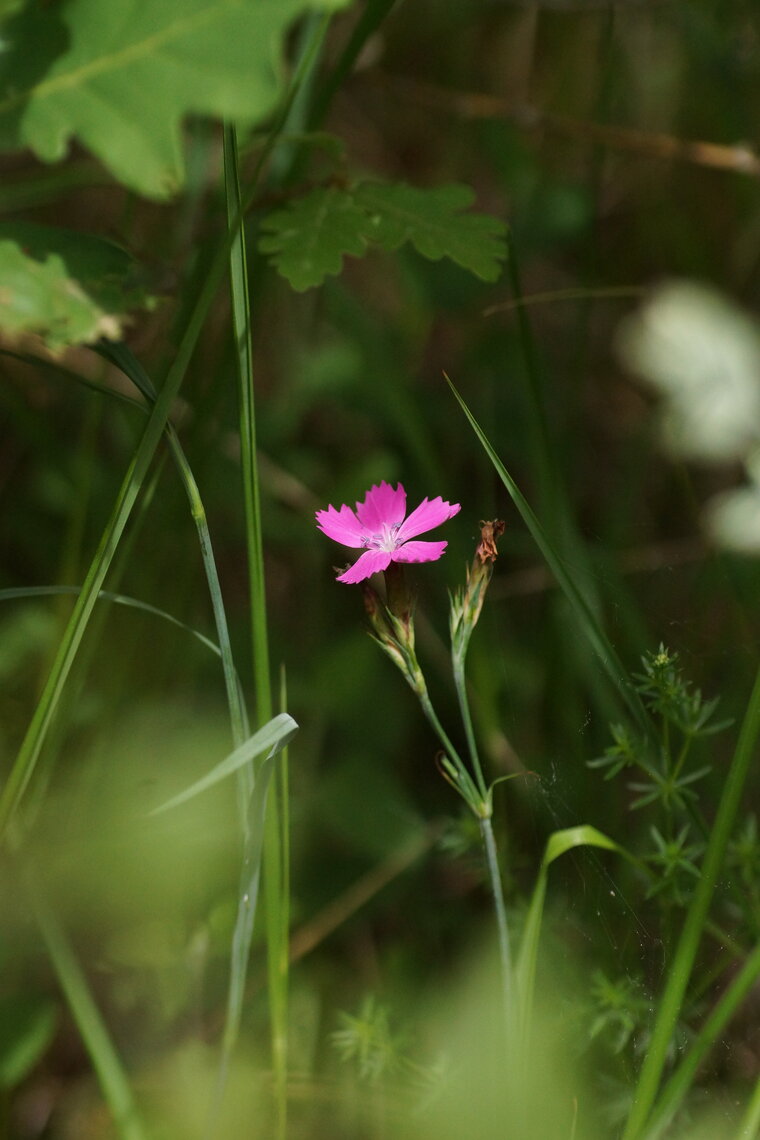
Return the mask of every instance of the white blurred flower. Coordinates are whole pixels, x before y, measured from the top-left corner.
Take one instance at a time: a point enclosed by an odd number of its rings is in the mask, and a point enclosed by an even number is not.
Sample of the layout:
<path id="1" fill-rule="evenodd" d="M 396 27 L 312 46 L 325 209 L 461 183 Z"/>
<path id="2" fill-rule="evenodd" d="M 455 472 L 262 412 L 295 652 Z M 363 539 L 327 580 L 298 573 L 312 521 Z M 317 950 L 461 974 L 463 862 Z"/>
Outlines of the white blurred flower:
<path id="1" fill-rule="evenodd" d="M 760 554 L 760 449 L 755 449 L 744 462 L 749 478 L 746 484 L 713 497 L 708 503 L 705 512 L 705 522 L 712 539 L 719 545 L 745 554 Z"/>
<path id="2" fill-rule="evenodd" d="M 756 485 L 748 485 L 713 497 L 708 504 L 705 513 L 707 528 L 713 540 L 719 545 L 740 552 L 750 554 L 760 554 L 760 488 Z"/>
<path id="3" fill-rule="evenodd" d="M 680 455 L 717 461 L 739 459 L 760 441 L 760 331 L 757 324 L 717 292 L 695 283 L 674 281 L 659 286 L 641 309 L 621 323 L 617 343 L 623 362 L 664 395 L 663 428 L 668 447 Z"/>

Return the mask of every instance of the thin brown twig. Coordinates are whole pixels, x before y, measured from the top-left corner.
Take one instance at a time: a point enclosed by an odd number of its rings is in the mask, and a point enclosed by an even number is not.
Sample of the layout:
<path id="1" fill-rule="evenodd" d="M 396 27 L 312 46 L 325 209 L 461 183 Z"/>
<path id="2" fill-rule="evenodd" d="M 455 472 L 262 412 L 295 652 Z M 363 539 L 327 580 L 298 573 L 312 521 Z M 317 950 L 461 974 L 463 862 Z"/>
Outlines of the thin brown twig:
<path id="1" fill-rule="evenodd" d="M 723 144 L 702 140 L 685 140 L 669 134 L 594 122 L 546 111 L 532 104 L 514 103 L 494 95 L 449 90 L 421 81 L 374 71 L 373 78 L 388 91 L 402 90 L 416 102 L 470 119 L 508 118 L 517 128 L 528 131 L 546 131 L 619 150 L 668 161 L 679 161 L 760 178 L 760 155 L 748 143 Z"/>
<path id="2" fill-rule="evenodd" d="M 289 957 L 292 963 L 305 956 L 343 924 L 387 885 L 409 868 L 435 844 L 441 833 L 441 824 L 432 824 L 423 832 L 393 853 L 383 862 L 366 873 L 330 902 L 316 915 L 292 934 Z"/>

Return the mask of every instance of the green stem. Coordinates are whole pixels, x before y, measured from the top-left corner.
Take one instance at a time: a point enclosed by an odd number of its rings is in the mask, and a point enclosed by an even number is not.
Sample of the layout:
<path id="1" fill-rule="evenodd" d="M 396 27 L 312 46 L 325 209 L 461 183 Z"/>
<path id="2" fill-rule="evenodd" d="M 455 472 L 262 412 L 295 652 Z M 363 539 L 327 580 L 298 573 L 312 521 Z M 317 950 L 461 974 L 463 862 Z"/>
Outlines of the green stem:
<path id="1" fill-rule="evenodd" d="M 394 7 L 396 0 L 367 0 L 347 44 L 333 69 L 323 85 L 314 101 L 309 120 L 310 129 L 315 130 L 322 126 L 333 98 L 350 73 L 359 54 L 367 41 Z"/>
<path id="2" fill-rule="evenodd" d="M 166 436 L 171 454 L 188 499 L 192 517 L 196 527 L 217 632 L 220 655 L 222 661 L 234 747 L 238 747 L 249 735 L 248 720 L 233 656 L 224 604 L 205 511 L 198 486 L 178 436 L 172 424 L 166 426 Z M 149 405 L 155 402 L 156 391 L 148 375 L 126 345 L 104 343 L 97 348 L 100 354 L 118 366 L 144 396 Z"/>
<path id="3" fill-rule="evenodd" d="M 266 595 L 263 550 L 260 477 L 257 460 L 255 400 L 253 354 L 250 321 L 251 310 L 239 174 L 237 137 L 235 127 L 228 124 L 224 132 L 225 183 L 227 198 L 228 223 L 231 233 L 230 263 L 229 267 L 232 310 L 232 320 L 237 362 L 241 459 L 247 556 L 256 715 L 256 724 L 263 724 L 271 717 L 272 703 L 266 611 Z"/>
<path id="4" fill-rule="evenodd" d="M 735 1140 L 755 1140 L 760 1132 L 760 1079 L 758 1079 L 735 1136 Z"/>
<path id="5" fill-rule="evenodd" d="M 661 1001 L 650 1044 L 639 1078 L 630 1115 L 622 1140 L 637 1140 L 645 1133 L 645 1126 L 655 1100 L 666 1062 L 667 1052 L 676 1024 L 698 949 L 702 932 L 706 924 L 710 905 L 738 809 L 760 729 L 760 672 L 759 668 L 736 749 L 724 786 L 723 792 L 705 856 L 701 874 L 682 931 Z"/>
<path id="6" fill-rule="evenodd" d="M 505 1023 L 508 1030 L 512 1023 L 513 996 L 512 991 L 512 966 L 509 933 L 496 845 L 490 816 L 479 820 L 483 842 L 497 925 L 502 979 L 505 1016 Z"/>
<path id="7" fill-rule="evenodd" d="M 467 692 L 464 656 L 454 653 L 453 658 L 453 673 L 461 717 L 463 722 L 470 757 L 479 791 L 483 799 L 487 799 L 487 789 L 479 757 Z"/>
<path id="8" fill-rule="evenodd" d="M 426 718 L 437 735 L 454 770 L 451 778 L 454 785 L 466 801 L 475 815 L 481 820 L 489 809 L 487 801 L 482 798 L 460 757 L 442 726 L 430 700 L 424 680 L 420 674 L 420 683 L 415 690 Z"/>
<path id="9" fill-rule="evenodd" d="M 27 890 L 35 917 L 64 994 L 91 1059 L 105 1098 L 109 1106 L 122 1140 L 147 1140 L 147 1133 L 140 1119 L 127 1078 L 103 1020 L 90 991 L 85 975 L 64 932 L 55 915 L 46 902 L 39 887 L 31 882 L 28 873 L 25 877 Z"/>
<path id="10" fill-rule="evenodd" d="M 695 1074 L 708 1051 L 720 1037 L 723 1030 L 755 983 L 760 973 L 760 946 L 757 946 L 746 960 L 740 972 L 733 980 L 703 1025 L 687 1054 L 670 1079 L 657 1103 L 657 1107 L 646 1128 L 646 1140 L 656 1140 L 668 1125 L 691 1087 Z M 755 1131 L 737 1134 L 755 1137 Z"/>

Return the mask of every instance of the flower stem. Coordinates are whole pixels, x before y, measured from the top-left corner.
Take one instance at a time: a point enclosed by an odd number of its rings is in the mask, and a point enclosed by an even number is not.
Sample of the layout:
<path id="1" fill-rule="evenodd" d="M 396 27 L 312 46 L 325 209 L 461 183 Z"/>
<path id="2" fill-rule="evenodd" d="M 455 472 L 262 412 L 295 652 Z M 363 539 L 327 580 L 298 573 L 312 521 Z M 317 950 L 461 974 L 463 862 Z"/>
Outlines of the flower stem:
<path id="1" fill-rule="evenodd" d="M 496 845 L 490 816 L 481 818 L 479 822 L 492 894 L 497 925 L 500 960 L 502 976 L 505 1023 L 508 1029 L 512 1023 L 513 998 L 512 993 L 512 966 L 509 933 Z"/>
<path id="2" fill-rule="evenodd" d="M 467 740 L 468 748 L 477 786 L 483 799 L 487 800 L 487 789 L 479 757 L 467 692 L 464 664 L 464 654 L 456 654 L 452 655 L 453 673 L 459 706 Z"/>
<path id="3" fill-rule="evenodd" d="M 487 800 L 480 793 L 469 774 L 467 769 L 442 726 L 430 700 L 423 676 L 419 672 L 419 682 L 415 689 L 424 713 L 428 721 L 443 745 L 444 750 L 454 769 L 451 781 L 480 820 L 488 809 Z"/>

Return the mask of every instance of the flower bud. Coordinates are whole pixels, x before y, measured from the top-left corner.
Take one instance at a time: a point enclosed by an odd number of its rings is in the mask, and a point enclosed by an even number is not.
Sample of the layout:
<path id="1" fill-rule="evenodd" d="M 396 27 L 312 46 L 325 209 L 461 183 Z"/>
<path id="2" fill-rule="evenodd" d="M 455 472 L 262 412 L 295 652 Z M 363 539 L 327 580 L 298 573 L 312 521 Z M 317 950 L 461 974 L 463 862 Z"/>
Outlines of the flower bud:
<path id="1" fill-rule="evenodd" d="M 497 553 L 496 541 L 504 531 L 505 523 L 501 520 L 481 521 L 481 535 L 472 564 L 468 566 L 465 587 L 457 591 L 451 598 L 450 619 L 450 629 L 453 649 L 456 655 L 463 655 L 466 651 L 469 639 L 481 613 L 486 591 L 490 582 Z"/>

